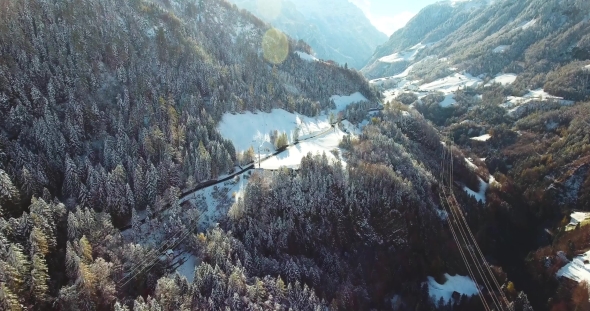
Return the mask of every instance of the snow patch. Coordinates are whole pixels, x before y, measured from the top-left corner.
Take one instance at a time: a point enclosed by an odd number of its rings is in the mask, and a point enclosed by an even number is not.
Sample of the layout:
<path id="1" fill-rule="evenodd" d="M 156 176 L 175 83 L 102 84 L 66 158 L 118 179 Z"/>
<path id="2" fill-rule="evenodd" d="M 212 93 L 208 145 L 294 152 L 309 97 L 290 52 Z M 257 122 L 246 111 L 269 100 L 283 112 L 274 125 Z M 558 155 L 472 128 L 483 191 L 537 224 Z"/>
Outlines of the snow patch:
<path id="1" fill-rule="evenodd" d="M 273 109 L 270 113 L 262 112 L 258 112 L 255 114 L 251 112 L 246 112 L 242 114 L 235 114 L 228 113 L 224 114 L 221 121 L 218 126 L 219 131 L 223 137 L 232 141 L 238 152 L 243 152 L 252 146 L 257 151 L 258 147 L 262 146 L 261 154 L 270 154 L 273 150 L 268 136 L 270 132 L 276 130 L 281 133 L 287 133 L 288 137 L 292 137 L 296 128 L 299 128 L 299 133 L 300 137 L 320 132 L 330 127 L 327 117 L 323 116 L 312 118 L 288 112 L 282 109 Z"/>
<path id="2" fill-rule="evenodd" d="M 491 135 L 487 134 L 484 135 L 476 137 L 470 138 L 472 140 L 484 142 L 489 140 L 491 137 Z"/>
<path id="3" fill-rule="evenodd" d="M 303 60 L 305 60 L 311 62 L 315 61 L 319 61 L 320 60 L 311 55 L 304 52 L 299 51 L 295 51 L 296 54 Z"/>
<path id="4" fill-rule="evenodd" d="M 335 95 L 329 98 L 335 102 L 336 108 L 333 112 L 339 112 L 344 110 L 349 104 L 360 102 L 367 101 L 366 97 L 363 96 L 359 91 L 348 96 L 343 96 Z"/>
<path id="5" fill-rule="evenodd" d="M 362 134 L 362 130 L 363 126 L 364 125 L 360 124 L 358 126 L 351 123 L 347 120 L 343 120 L 341 123 L 341 126 L 344 132 L 350 134 L 357 136 L 361 134 Z"/>
<path id="6" fill-rule="evenodd" d="M 527 110 L 527 106 L 536 102 L 541 101 L 550 101 L 548 100 L 557 101 L 560 105 L 567 106 L 571 105 L 575 102 L 569 100 L 565 100 L 561 97 L 554 96 L 546 92 L 540 88 L 541 89 L 532 90 L 528 93 L 522 97 L 509 96 L 504 104 L 500 105 L 508 110 L 508 114 L 513 117 L 517 117 L 522 114 L 522 112 Z"/>
<path id="7" fill-rule="evenodd" d="M 521 24 L 520 28 L 523 30 L 529 29 L 530 28 L 536 24 L 537 21 L 538 20 L 534 19 L 527 22 L 523 22 L 525 23 Z"/>
<path id="8" fill-rule="evenodd" d="M 493 53 L 503 53 L 509 49 L 511 47 L 508 45 L 501 45 L 493 49 Z"/>
<path id="9" fill-rule="evenodd" d="M 270 158 L 261 163 L 261 168 L 269 170 L 275 170 L 281 167 L 294 168 L 294 169 L 299 168 L 301 161 L 308 153 L 317 154 L 325 153 L 328 159 L 333 163 L 340 160 L 344 163 L 341 157 L 336 157 L 332 152 L 332 150 L 337 149 L 345 134 L 337 128 L 330 130 L 327 134 L 302 142 L 294 146 L 289 147 L 286 151 Z M 338 153 L 341 154 L 340 150 Z"/>
<path id="10" fill-rule="evenodd" d="M 476 192 L 466 186 L 463 187 L 463 190 L 469 195 L 475 198 L 476 200 L 485 204 L 486 203 L 486 199 L 485 195 L 487 190 L 489 186 L 485 181 L 478 177 L 478 178 L 480 182 L 479 192 Z"/>
<path id="11" fill-rule="evenodd" d="M 155 26 L 153 28 L 149 28 L 146 32 L 146 35 L 150 38 L 155 38 L 156 35 Z"/>
<path id="12" fill-rule="evenodd" d="M 489 82 L 489 83 L 485 85 L 488 86 L 494 83 L 499 83 L 503 85 L 507 85 L 511 84 L 517 79 L 517 75 L 512 73 L 508 73 L 506 74 L 502 74 L 497 76 Z"/>
<path id="13" fill-rule="evenodd" d="M 458 292 L 459 294 L 469 296 L 473 296 L 478 294 L 478 285 L 472 280 L 469 277 L 460 275 L 452 276 L 446 273 L 445 274 L 446 280 L 444 284 L 439 284 L 433 277 L 429 276 L 427 282 L 430 296 L 434 302 L 438 302 L 442 298 L 446 302 L 450 301 L 454 292 Z"/>
<path id="14" fill-rule="evenodd" d="M 414 60 L 419 51 L 423 49 L 427 46 L 421 43 L 419 43 L 408 50 L 401 52 L 392 54 L 387 56 L 382 57 L 377 61 L 384 63 L 394 63 L 404 61 L 410 61 Z"/>
<path id="15" fill-rule="evenodd" d="M 583 281 L 590 282 L 590 264 L 585 262 L 590 262 L 590 251 L 587 252 L 575 258 L 570 262 L 561 268 L 556 274 L 557 277 L 565 277 L 577 282 L 581 282 Z"/>
<path id="16" fill-rule="evenodd" d="M 571 225 L 574 226 L 574 227 L 588 219 L 590 219 L 590 213 L 586 212 L 572 212 L 570 216 L 571 218 L 570 223 L 567 225 Z"/>
<path id="17" fill-rule="evenodd" d="M 544 125 L 546 125 L 546 129 L 549 130 L 555 130 L 559 125 L 560 124 L 554 121 L 549 121 Z"/>
<path id="18" fill-rule="evenodd" d="M 457 89 L 467 87 L 475 87 L 481 83 L 481 79 L 474 77 L 467 73 L 464 74 L 456 73 L 455 74 L 435 81 L 430 83 L 421 85 L 419 90 L 428 91 L 439 91 L 447 95 L 452 93 L 456 91 Z"/>
<path id="19" fill-rule="evenodd" d="M 182 276 L 186 277 L 186 278 L 189 283 L 193 283 L 194 279 L 194 273 L 199 260 L 194 255 L 188 254 L 184 254 L 186 255 L 181 256 L 181 260 L 184 261 L 183 264 L 178 267 L 176 271 L 178 273 Z"/>
<path id="20" fill-rule="evenodd" d="M 261 167 L 267 169 L 276 169 L 281 166 L 293 168 L 298 167 L 302 158 L 310 152 L 315 153 L 326 153 L 329 158 L 336 159 L 330 151 L 337 147 L 345 134 L 337 128 L 333 128 L 329 121 L 328 116 L 324 114 L 314 118 L 299 115 L 280 109 L 273 109 L 270 113 L 262 112 L 253 113 L 249 112 L 237 114 L 225 113 L 217 128 L 223 137 L 232 141 L 238 152 L 243 152 L 252 146 L 257 154 L 260 148 L 261 158 L 274 152 L 274 147 L 270 142 L 270 132 L 275 130 L 281 133 L 286 133 L 289 139 L 289 143 L 293 143 L 295 130 L 298 129 L 301 142 L 295 146 L 289 147 L 286 151 L 263 162 Z M 335 95 L 330 98 L 335 104 L 336 108 L 330 112 L 336 113 L 345 109 L 350 104 L 367 100 L 361 93 L 357 92 L 347 96 Z M 303 140 L 320 134 L 320 136 L 304 141 Z"/>
<path id="21" fill-rule="evenodd" d="M 438 104 L 440 105 L 438 106 L 444 107 L 442 108 L 447 108 L 456 104 L 456 102 L 454 99 L 454 95 L 452 94 L 448 94 L 450 95 L 446 95 L 444 100 Z"/>

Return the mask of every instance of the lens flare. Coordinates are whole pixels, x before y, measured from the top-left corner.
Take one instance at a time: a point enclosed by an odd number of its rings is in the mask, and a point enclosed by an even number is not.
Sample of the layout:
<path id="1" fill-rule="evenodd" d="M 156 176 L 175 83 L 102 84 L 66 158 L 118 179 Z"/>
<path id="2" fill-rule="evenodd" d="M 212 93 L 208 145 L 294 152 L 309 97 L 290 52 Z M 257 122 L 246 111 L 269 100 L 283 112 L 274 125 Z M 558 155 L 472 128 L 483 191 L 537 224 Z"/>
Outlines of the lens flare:
<path id="1" fill-rule="evenodd" d="M 289 51 L 289 44 L 287 36 L 276 28 L 270 28 L 264 35 L 262 39 L 263 56 L 267 61 L 276 65 L 281 63 L 287 58 Z"/>

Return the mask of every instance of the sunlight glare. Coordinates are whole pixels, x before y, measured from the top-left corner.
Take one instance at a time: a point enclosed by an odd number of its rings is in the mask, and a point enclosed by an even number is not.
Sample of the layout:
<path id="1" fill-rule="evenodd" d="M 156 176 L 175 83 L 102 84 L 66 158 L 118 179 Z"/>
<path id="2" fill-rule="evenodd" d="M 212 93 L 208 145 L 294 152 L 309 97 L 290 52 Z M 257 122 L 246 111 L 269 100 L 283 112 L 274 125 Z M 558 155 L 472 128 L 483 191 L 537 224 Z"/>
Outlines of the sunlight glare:
<path id="1" fill-rule="evenodd" d="M 281 63 L 287 58 L 289 51 L 289 44 L 287 36 L 279 30 L 275 28 L 270 28 L 264 35 L 262 39 L 262 44 L 264 59 L 276 65 Z"/>

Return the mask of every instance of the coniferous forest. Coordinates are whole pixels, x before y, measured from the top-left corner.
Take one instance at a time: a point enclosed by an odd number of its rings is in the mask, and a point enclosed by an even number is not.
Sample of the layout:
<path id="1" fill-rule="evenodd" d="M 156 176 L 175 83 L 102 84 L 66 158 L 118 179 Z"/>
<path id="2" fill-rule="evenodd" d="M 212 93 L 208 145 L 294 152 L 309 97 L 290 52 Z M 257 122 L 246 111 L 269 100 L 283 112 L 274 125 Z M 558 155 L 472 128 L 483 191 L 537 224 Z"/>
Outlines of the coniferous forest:
<path id="1" fill-rule="evenodd" d="M 279 34 L 286 43 L 284 60 L 266 54 L 267 34 L 280 32 L 251 14 L 224 0 L 0 0 L 0 310 L 414 310 L 489 310 L 485 301 L 506 296 L 506 305 L 492 310 L 586 310 L 589 306 L 588 285 L 555 278 L 557 251 L 571 259 L 589 247 L 588 228 L 561 232 L 571 210 L 590 210 L 589 127 L 584 53 L 574 62 L 560 63 L 546 73 L 545 91 L 579 102 L 563 106 L 556 101 L 522 112 L 517 119 L 499 106 L 504 98 L 525 92 L 521 83 L 514 87 L 493 83 L 457 90 L 453 107 L 441 107 L 446 94 L 433 92 L 421 97 L 407 90 L 389 101 L 358 71 L 328 60 L 309 60 L 299 55 L 314 53 L 308 43 Z M 254 148 L 240 150 L 218 130 L 224 116 L 271 113 L 277 109 L 314 119 L 330 116 L 328 124 L 335 133 L 348 125 L 337 148 L 322 154 L 306 154 L 297 168 L 261 169 Z M 488 262 L 489 275 L 499 283 L 496 291 L 478 290 L 479 294 L 467 295 L 454 291 L 450 299 L 434 299 L 430 278 L 443 285 L 448 275 L 469 275 L 463 251 L 473 246 L 457 243 L 450 216 L 460 212 Z M 299 137 L 299 127 L 293 137 L 277 131 L 270 133 L 277 154 L 311 137 Z M 222 217 L 212 220 L 202 211 L 211 210 L 211 199 L 196 197 L 197 190 L 209 189 L 214 199 L 223 203 Z M 349 95 L 358 92 L 366 100 L 350 104 L 335 117 L 333 95 Z M 481 201 L 462 190 L 479 188 L 481 179 L 493 180 Z M 245 186 L 229 200 L 219 188 L 240 183 Z M 194 261 L 194 272 L 178 273 L 187 257 Z M 489 134 L 491 139 L 485 144 L 469 139 L 474 133 Z M 413 74 L 438 74 L 421 63 Z M 442 193 L 452 189 L 453 207 Z"/>

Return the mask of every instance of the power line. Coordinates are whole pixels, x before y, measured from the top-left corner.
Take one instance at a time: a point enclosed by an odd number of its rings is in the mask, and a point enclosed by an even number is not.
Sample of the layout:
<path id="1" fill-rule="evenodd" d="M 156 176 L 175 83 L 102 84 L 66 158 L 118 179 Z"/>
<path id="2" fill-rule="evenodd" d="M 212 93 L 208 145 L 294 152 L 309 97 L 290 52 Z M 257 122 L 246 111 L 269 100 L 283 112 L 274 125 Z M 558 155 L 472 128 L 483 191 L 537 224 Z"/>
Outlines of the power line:
<path id="1" fill-rule="evenodd" d="M 474 236 L 471 231 L 464 216 L 452 189 L 453 181 L 454 165 L 452 153 L 453 144 L 451 139 L 450 151 L 449 178 L 449 186 L 450 200 L 446 192 L 444 183 L 444 177 L 445 165 L 441 164 L 442 169 L 441 176 L 441 180 L 443 184 L 442 191 L 443 191 L 452 216 L 460 234 L 464 242 L 467 246 L 468 251 L 472 259 L 477 271 L 481 278 L 484 284 L 484 288 L 489 292 L 493 303 L 499 310 L 503 310 L 502 304 L 495 292 L 492 282 L 490 282 L 485 272 L 487 270 L 490 276 L 497 288 L 497 290 L 501 295 L 508 309 L 510 309 L 510 306 L 502 290 L 494 276 L 481 251 Z M 472 245 L 475 245 L 477 249 L 477 254 L 473 249 Z M 444 147 L 443 150 L 443 164 L 445 161 Z M 486 266 L 485 270 L 480 263 L 480 260 Z M 441 203 L 444 208 L 444 203 L 441 198 Z M 481 255 L 481 259 L 477 257 Z M 468 231 L 469 235 L 465 232 Z M 451 228 L 453 232 L 455 230 Z"/>
<path id="2" fill-rule="evenodd" d="M 471 247 L 472 241 L 467 240 L 465 232 L 457 214 L 461 212 L 459 209 L 458 204 L 450 207 L 454 219 L 459 229 L 460 234 L 464 241 L 467 246 L 467 249 L 484 284 L 484 285 L 490 293 L 491 298 L 494 305 L 500 310 L 502 310 L 501 306 L 497 303 L 500 303 L 494 298 L 493 291 L 490 291 L 491 287 L 489 282 L 482 268 L 479 263 L 476 255 Z M 450 149 L 450 153 L 449 188 L 450 192 L 452 188 L 453 175 L 454 169 L 453 149 L 452 151 L 453 145 L 451 141 Z"/>
<path id="3" fill-rule="evenodd" d="M 453 189 L 451 184 L 450 190 L 451 198 L 454 202 L 457 208 L 457 212 L 460 216 L 460 221 L 466 229 L 472 241 L 472 245 L 474 245 L 480 257 L 481 257 L 482 265 L 485 266 L 493 282 L 501 296 L 508 309 L 511 309 L 508 300 L 505 295 L 500 286 L 484 256 L 463 214 L 463 213 L 459 207 L 458 201 L 455 196 Z M 451 157 L 451 178 L 454 171 L 453 164 L 453 159 Z M 495 299 L 496 298 L 501 306 L 500 300 L 496 295 Z M 451 138 L 451 149 L 454 142 Z M 486 276 L 486 280 L 490 283 Z M 485 270 L 483 275 L 485 276 Z M 491 284 L 489 288 L 492 288 Z M 452 148 L 451 153 L 452 155 Z"/>
<path id="4" fill-rule="evenodd" d="M 151 252 L 144 260 L 139 263 L 132 269 L 130 273 L 118 281 L 119 285 L 123 287 L 129 283 L 133 279 L 138 275 L 146 271 L 148 271 L 159 261 L 160 255 L 165 249 L 172 249 L 176 247 L 190 235 L 192 234 L 192 231 L 187 229 L 183 229 L 178 232 L 172 237 L 163 242 L 161 246 L 157 249 Z M 195 224 L 197 224 L 201 216 L 199 215 L 197 219 Z M 168 246 L 172 240 L 172 246 Z M 123 282 L 122 286 L 120 284 Z M 144 269 L 149 268 L 146 270 Z"/>
<path id="5" fill-rule="evenodd" d="M 163 252 L 167 245 L 169 241 L 171 241 L 175 239 L 178 234 L 179 237 L 182 232 L 183 231 L 179 231 L 172 237 L 165 240 L 159 248 L 155 248 L 147 253 L 144 258 L 144 259 L 139 262 L 134 268 L 129 271 L 128 275 L 123 277 L 119 282 L 120 282 L 128 277 L 127 276 L 131 275 L 137 271 L 137 269 L 147 262 L 152 260 L 154 258 L 150 258 L 154 256 L 160 257 L 158 256 Z"/>
<path id="6" fill-rule="evenodd" d="M 472 280 L 476 281 L 476 279 L 469 263 L 465 255 L 450 218 L 451 216 L 451 210 L 452 208 L 450 204 L 448 213 L 444 203 L 441 193 L 439 191 L 439 197 L 443 208 L 447 214 L 446 218 L 454 240 L 459 250 L 462 259 L 468 271 L 469 276 Z M 445 156 L 445 152 L 444 147 L 442 153 L 441 166 L 441 181 L 443 182 L 442 189 L 444 193 L 445 198 L 448 205 L 448 198 L 446 198 L 446 192 L 444 188 L 444 170 Z M 475 283 L 478 295 L 486 311 L 490 309 L 478 285 Z"/>
<path id="7" fill-rule="evenodd" d="M 127 282 L 126 280 L 120 287 L 124 287 L 131 282 L 134 278 L 140 274 L 148 271 L 157 264 L 160 259 L 160 256 L 156 256 L 158 257 L 153 258 L 149 264 L 144 267 L 143 267 L 136 273 L 127 278 Z M 192 232 L 188 230 L 187 230 L 181 239 L 180 239 L 176 242 L 174 244 L 171 248 L 172 249 L 178 246 L 182 242 L 189 236 L 193 233 Z"/>

